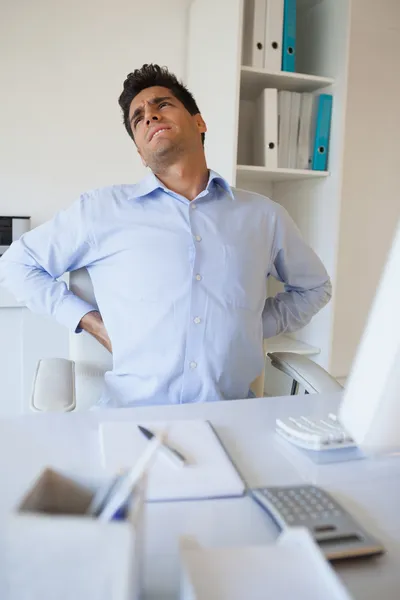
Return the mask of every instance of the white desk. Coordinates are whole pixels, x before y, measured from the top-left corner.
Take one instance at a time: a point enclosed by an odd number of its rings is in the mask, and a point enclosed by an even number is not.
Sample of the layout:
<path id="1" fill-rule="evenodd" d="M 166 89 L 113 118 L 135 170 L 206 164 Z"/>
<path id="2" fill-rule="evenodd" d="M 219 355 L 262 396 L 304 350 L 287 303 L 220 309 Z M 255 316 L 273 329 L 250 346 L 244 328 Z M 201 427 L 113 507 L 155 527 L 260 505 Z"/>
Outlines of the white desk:
<path id="1" fill-rule="evenodd" d="M 392 458 L 376 462 L 360 461 L 339 465 L 317 466 L 307 460 L 299 461 L 273 433 L 275 418 L 287 414 L 314 414 L 335 409 L 339 396 L 311 396 L 261 399 L 199 405 L 95 411 L 62 415 L 34 415 L 0 421 L 0 472 L 7 481 L 0 496 L 0 514 L 5 515 L 43 466 L 50 464 L 66 473 L 79 474 L 86 479 L 89 471 L 95 478 L 101 475 L 97 436 L 97 423 L 103 420 L 137 420 L 203 418 L 211 420 L 247 482 L 250 486 L 297 483 L 311 481 L 321 484 L 336 495 L 387 548 L 388 554 L 377 559 L 347 562 L 336 568 L 356 600 L 398 600 L 400 585 L 400 520 L 398 513 L 400 494 L 400 460 Z M 179 566 L 177 558 L 178 537 L 182 534 L 194 534 L 203 544 L 261 544 L 271 541 L 278 534 L 275 526 L 249 498 L 233 500 L 151 504 L 148 511 L 148 540 L 146 574 L 146 598 L 168 600 L 176 597 L 179 583 Z"/>

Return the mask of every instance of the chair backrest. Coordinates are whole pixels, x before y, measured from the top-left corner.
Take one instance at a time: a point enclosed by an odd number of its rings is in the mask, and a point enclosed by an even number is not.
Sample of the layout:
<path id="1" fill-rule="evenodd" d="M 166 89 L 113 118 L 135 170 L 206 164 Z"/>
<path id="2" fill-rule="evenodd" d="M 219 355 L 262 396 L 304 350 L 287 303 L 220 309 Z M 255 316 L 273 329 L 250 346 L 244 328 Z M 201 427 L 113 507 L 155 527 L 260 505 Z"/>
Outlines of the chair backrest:
<path id="1" fill-rule="evenodd" d="M 98 342 L 91 336 L 85 332 L 79 334 L 71 333 L 70 338 L 70 359 L 75 362 L 75 370 L 76 404 L 77 410 L 84 410 L 89 408 L 99 400 L 104 386 L 104 376 L 105 372 L 112 369 L 113 362 L 111 354 Z M 72 292 L 92 305 L 97 308 L 97 304 L 91 280 L 86 269 L 80 269 L 70 273 L 69 287 Z"/>

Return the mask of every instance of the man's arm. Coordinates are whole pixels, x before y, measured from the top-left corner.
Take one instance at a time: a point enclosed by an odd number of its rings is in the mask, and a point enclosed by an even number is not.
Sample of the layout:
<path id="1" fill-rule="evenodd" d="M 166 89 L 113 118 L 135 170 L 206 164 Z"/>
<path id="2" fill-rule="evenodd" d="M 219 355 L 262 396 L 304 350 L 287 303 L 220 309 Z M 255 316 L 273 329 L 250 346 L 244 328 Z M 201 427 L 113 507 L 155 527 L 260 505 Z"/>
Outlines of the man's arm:
<path id="1" fill-rule="evenodd" d="M 286 332 L 293 332 L 303 327 L 310 322 L 313 316 L 327 304 L 331 297 L 331 283 L 328 275 L 322 263 L 315 253 L 304 241 L 296 225 L 283 207 L 278 206 L 275 228 L 272 269 L 270 274 L 285 284 L 285 291 L 272 298 L 267 298 L 263 312 L 263 329 L 265 339 Z"/>
<path id="2" fill-rule="evenodd" d="M 88 313 L 97 309 L 73 294 L 64 282 L 55 280 L 66 272 L 87 266 L 96 258 L 95 244 L 90 229 L 90 218 L 88 218 L 88 205 L 92 200 L 84 195 L 67 210 L 60 212 L 50 221 L 23 235 L 21 239 L 13 243 L 0 260 L 0 284 L 10 291 L 18 300 L 24 302 L 28 308 L 34 312 L 53 316 L 56 320 L 70 329 L 79 332 L 78 323 L 87 324 L 81 320 Z"/>
<path id="3" fill-rule="evenodd" d="M 78 326 L 78 328 L 86 331 L 90 334 L 100 343 L 112 354 L 112 348 L 111 341 L 109 337 L 101 316 L 98 311 L 93 311 L 86 314 L 81 320 Z"/>

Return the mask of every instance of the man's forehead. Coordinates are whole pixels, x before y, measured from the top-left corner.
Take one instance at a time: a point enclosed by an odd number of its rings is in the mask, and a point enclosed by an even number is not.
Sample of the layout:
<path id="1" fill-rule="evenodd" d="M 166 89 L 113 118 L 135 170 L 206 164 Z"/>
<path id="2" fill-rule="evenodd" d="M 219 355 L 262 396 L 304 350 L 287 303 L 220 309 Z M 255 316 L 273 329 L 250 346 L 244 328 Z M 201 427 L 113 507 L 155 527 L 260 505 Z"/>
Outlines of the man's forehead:
<path id="1" fill-rule="evenodd" d="M 150 87 L 143 90 L 132 100 L 130 107 L 130 113 L 132 114 L 135 109 L 144 107 L 145 104 L 150 102 L 151 103 L 155 98 L 167 96 L 172 97 L 173 95 L 170 89 L 160 86 L 153 86 L 155 87 Z"/>

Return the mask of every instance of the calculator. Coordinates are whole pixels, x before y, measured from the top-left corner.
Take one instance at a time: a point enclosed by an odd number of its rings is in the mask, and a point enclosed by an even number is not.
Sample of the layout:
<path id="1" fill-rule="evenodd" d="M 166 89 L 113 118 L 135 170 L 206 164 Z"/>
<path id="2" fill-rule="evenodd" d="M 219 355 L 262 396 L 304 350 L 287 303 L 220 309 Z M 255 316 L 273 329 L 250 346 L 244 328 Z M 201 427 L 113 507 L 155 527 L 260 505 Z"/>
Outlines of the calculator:
<path id="1" fill-rule="evenodd" d="M 362 528 L 346 510 L 329 494 L 317 486 L 309 485 L 301 485 L 286 487 L 269 487 L 250 490 L 254 499 L 272 518 L 281 529 L 289 527 L 306 527 L 327 559 L 332 560 L 354 557 L 380 554 L 384 552 L 383 546 Z"/>

